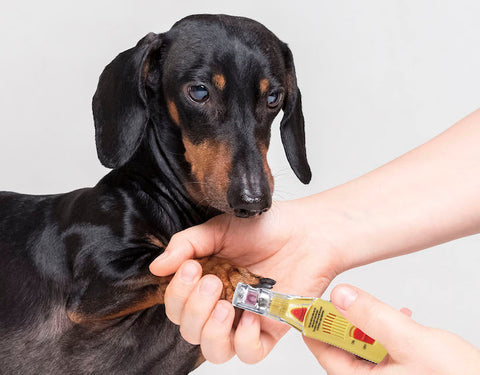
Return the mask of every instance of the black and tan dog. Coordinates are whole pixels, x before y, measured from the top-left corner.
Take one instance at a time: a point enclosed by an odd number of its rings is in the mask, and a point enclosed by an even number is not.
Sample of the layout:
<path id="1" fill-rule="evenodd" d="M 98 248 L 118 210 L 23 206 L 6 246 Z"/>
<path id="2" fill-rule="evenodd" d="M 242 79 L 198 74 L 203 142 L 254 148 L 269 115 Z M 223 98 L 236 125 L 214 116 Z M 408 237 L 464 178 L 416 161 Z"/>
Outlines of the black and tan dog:
<path id="1" fill-rule="evenodd" d="M 164 289 L 169 280 L 152 276 L 147 268 L 174 233 L 201 222 L 221 212 L 247 217 L 262 213 L 271 206 L 273 181 L 266 159 L 272 120 L 282 108 L 281 136 L 289 163 L 301 181 L 307 183 L 311 176 L 305 153 L 304 124 L 291 51 L 262 25 L 249 19 L 226 16 L 199 15 L 184 18 L 165 34 L 148 34 L 134 47 L 118 55 L 102 72 L 93 102 L 97 149 L 100 161 L 113 170 L 94 187 L 59 195 L 33 196 L 6 192 L 0 193 L 0 373 L 5 374 L 181 374 L 191 371 L 201 359 L 199 348 L 183 341 L 176 326 L 167 320 L 162 302 Z M 224 281 L 227 298 L 238 280 L 256 284 L 258 278 L 241 268 L 211 258 L 201 260 L 205 272 L 217 274 Z"/>

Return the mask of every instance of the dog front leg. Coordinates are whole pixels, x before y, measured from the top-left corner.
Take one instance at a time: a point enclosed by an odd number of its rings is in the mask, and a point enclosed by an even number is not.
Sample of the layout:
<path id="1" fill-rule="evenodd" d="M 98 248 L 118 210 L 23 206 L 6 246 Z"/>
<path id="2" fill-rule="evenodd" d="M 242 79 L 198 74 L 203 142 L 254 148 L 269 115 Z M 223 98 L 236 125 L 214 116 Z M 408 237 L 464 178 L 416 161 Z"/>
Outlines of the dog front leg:
<path id="1" fill-rule="evenodd" d="M 100 274 L 96 274 L 91 271 L 85 270 L 81 273 L 88 276 L 77 279 L 68 301 L 67 308 L 69 319 L 78 324 L 87 324 L 116 319 L 146 309 L 155 305 L 164 303 L 165 290 L 173 276 L 159 277 L 150 274 L 148 270 L 148 263 L 144 262 L 140 265 L 133 262 L 124 275 L 104 268 Z M 221 298 L 231 301 L 236 285 L 241 282 L 253 285 L 261 284 L 264 279 L 250 272 L 245 268 L 234 265 L 223 259 L 213 256 L 196 260 L 202 265 L 203 274 L 213 274 L 220 278 L 224 286 Z M 114 263 L 110 262 L 108 267 L 114 267 Z"/>

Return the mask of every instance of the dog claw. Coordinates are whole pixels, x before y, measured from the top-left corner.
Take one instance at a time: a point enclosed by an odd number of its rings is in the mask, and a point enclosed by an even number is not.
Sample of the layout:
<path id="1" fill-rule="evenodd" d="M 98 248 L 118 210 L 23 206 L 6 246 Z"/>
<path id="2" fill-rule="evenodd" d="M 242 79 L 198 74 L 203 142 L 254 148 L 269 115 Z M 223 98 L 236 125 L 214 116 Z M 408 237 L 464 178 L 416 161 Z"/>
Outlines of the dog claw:
<path id="1" fill-rule="evenodd" d="M 272 289 L 273 287 L 276 283 L 276 281 L 270 278 L 262 278 L 258 281 L 260 282 L 253 287 L 255 287 L 259 288 Z"/>

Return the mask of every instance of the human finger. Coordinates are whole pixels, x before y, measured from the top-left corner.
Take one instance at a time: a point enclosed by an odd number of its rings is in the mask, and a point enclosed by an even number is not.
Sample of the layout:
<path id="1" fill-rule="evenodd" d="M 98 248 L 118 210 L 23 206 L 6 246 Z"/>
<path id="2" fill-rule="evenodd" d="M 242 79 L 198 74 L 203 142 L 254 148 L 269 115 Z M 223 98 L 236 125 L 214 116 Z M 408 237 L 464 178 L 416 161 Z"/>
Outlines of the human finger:
<path id="1" fill-rule="evenodd" d="M 150 264 L 150 271 L 157 276 L 166 276 L 176 272 L 180 265 L 188 259 L 205 257 L 210 255 L 217 251 L 221 245 L 221 238 L 223 234 L 226 223 L 229 219 L 226 215 L 222 215 L 203 224 L 189 228 L 175 234 L 171 239 L 165 251 Z"/>
<path id="2" fill-rule="evenodd" d="M 193 260 L 189 260 L 182 264 L 181 266 L 170 282 L 166 289 L 164 297 L 165 308 L 167 317 L 174 323 L 178 325 L 180 321 L 185 304 L 188 298 L 192 292 L 201 276 L 202 270 L 200 264 Z"/>
<path id="3" fill-rule="evenodd" d="M 200 343 L 202 352 L 206 360 L 216 364 L 224 363 L 233 357 L 235 353 L 233 348 L 232 337 L 232 327 L 235 315 L 233 306 L 228 302 L 224 300 L 219 300 L 216 305 L 211 315 L 203 327 Z"/>
<path id="4" fill-rule="evenodd" d="M 180 325 L 180 332 L 183 338 L 188 342 L 195 345 L 200 344 L 201 333 L 204 325 L 210 316 L 220 296 L 222 289 L 222 283 L 219 278 L 213 275 L 206 275 L 200 279 L 185 303 L 181 316 Z"/>

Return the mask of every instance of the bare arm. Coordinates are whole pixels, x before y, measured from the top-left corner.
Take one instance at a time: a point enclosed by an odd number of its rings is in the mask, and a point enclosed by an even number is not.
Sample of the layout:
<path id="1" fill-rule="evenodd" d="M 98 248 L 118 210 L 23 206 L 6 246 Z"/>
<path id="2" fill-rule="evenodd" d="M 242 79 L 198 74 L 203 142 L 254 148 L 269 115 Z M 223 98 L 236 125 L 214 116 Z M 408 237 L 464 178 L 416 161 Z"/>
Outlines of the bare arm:
<path id="1" fill-rule="evenodd" d="M 344 270 L 386 258 L 402 255 L 458 238 L 480 232 L 480 110 L 477 110 L 435 138 L 389 163 L 355 180 L 325 192 L 300 200 L 310 210 L 312 216 L 317 212 L 322 213 L 327 210 L 340 215 L 339 220 L 343 221 L 343 231 L 334 230 L 332 240 L 342 252 Z"/>

